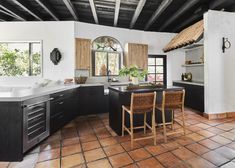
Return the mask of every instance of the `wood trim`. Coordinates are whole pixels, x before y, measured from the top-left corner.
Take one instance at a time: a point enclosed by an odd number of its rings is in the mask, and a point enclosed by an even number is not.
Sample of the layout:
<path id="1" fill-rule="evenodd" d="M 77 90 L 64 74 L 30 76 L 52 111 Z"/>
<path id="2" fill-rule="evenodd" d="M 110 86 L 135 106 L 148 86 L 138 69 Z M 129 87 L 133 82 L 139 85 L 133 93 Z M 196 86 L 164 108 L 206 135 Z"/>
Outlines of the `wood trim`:
<path id="1" fill-rule="evenodd" d="M 211 120 L 221 119 L 230 118 L 235 118 L 235 112 L 223 112 L 225 113 L 211 114 L 203 113 L 203 116 L 208 119 Z"/>

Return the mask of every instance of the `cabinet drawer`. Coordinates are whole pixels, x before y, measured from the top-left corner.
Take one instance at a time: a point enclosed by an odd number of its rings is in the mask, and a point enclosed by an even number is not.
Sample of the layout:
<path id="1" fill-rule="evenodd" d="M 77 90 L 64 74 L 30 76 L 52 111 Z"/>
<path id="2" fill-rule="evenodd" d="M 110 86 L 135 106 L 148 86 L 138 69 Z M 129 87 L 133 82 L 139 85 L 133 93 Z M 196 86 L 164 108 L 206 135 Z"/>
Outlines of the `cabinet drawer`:
<path id="1" fill-rule="evenodd" d="M 53 134 L 54 133 L 62 127 L 63 127 L 64 123 L 65 125 L 64 118 L 65 118 L 64 113 L 58 113 L 58 114 L 52 117 L 51 116 L 50 123 L 50 134 Z"/>

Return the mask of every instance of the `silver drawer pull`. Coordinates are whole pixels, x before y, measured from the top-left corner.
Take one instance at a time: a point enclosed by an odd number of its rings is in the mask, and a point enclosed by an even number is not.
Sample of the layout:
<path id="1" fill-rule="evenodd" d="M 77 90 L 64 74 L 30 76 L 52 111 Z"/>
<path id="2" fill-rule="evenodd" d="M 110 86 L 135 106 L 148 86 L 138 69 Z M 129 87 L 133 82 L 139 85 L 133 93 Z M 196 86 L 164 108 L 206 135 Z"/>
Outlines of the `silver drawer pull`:
<path id="1" fill-rule="evenodd" d="M 65 95 L 63 94 L 58 95 L 61 97 L 62 97 Z"/>
<path id="2" fill-rule="evenodd" d="M 28 108 L 34 106 L 44 103 L 51 100 L 51 98 L 49 99 L 35 103 L 27 105 L 22 106 L 25 108 Z"/>
<path id="3" fill-rule="evenodd" d="M 65 102 L 60 102 L 57 104 L 61 105 Z"/>

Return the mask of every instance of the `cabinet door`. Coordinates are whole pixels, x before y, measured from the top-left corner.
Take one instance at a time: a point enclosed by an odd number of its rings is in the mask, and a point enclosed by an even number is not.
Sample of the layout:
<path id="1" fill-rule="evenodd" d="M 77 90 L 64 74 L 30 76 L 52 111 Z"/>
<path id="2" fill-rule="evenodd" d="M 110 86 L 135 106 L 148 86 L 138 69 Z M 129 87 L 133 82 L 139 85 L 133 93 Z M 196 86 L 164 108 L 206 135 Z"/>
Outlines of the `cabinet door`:
<path id="1" fill-rule="evenodd" d="M 91 40 L 89 39 L 83 39 L 77 38 L 76 41 L 76 69 L 88 69 L 88 71 L 91 67 Z"/>
<path id="2" fill-rule="evenodd" d="M 126 55 L 126 66 L 128 67 L 133 65 L 137 65 L 140 69 L 147 69 L 148 50 L 148 45 L 144 44 L 140 44 L 128 43 L 128 45 Z"/>

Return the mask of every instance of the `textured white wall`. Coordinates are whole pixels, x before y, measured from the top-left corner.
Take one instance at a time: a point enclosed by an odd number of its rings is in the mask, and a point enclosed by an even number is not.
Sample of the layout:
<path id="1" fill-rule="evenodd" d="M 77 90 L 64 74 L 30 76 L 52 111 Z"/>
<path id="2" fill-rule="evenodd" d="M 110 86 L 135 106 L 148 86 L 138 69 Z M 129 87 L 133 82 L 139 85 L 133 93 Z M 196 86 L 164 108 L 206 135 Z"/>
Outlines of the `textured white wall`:
<path id="1" fill-rule="evenodd" d="M 174 36 L 176 34 L 168 33 L 162 33 L 138 31 L 120 28 L 116 28 L 85 23 L 69 21 L 62 22 L 0 22 L 0 41 L 19 40 L 19 41 L 30 40 L 43 40 L 43 77 L 34 77 L 6 78 L 0 77 L 0 85 L 30 85 L 38 80 L 42 80 L 42 78 L 47 78 L 55 80 L 74 77 L 75 51 L 75 45 L 74 38 L 76 37 L 92 39 L 93 40 L 100 36 L 111 36 L 119 40 L 123 46 L 128 42 L 139 43 L 145 43 L 149 45 L 149 54 L 163 54 L 162 49 Z M 167 53 L 167 77 L 168 85 L 172 85 L 172 80 L 179 80 L 181 73 L 186 71 L 181 66 L 184 62 L 185 58 L 185 54 L 182 50 L 178 50 Z M 54 66 L 50 60 L 50 53 L 54 48 L 58 48 L 64 56 L 58 66 Z"/>
<path id="2" fill-rule="evenodd" d="M 74 76 L 74 56 L 75 50 L 74 35 L 74 22 L 0 22 L 0 41 L 14 41 L 43 40 L 43 78 L 47 78 L 56 80 L 58 79 L 62 79 Z M 17 77 L 8 78 L 0 77 L 0 85 L 30 85 L 36 81 L 41 79 L 41 77 L 23 77 L 15 78 Z M 55 66 L 50 60 L 50 53 L 54 48 L 58 48 L 62 54 L 62 59 L 60 63 Z"/>
<path id="3" fill-rule="evenodd" d="M 133 30 L 126 29 L 120 28 L 116 28 L 91 24 L 76 22 L 75 25 L 75 37 L 91 39 L 93 40 L 98 37 L 101 36 L 111 36 L 117 39 L 122 45 L 122 46 L 126 46 L 124 45 L 129 42 L 136 43 L 143 43 L 148 44 L 149 48 L 149 54 L 165 54 L 162 50 L 165 46 L 175 35 L 174 33 L 167 33 L 149 32 Z M 167 83 L 168 85 L 172 85 L 172 80 L 179 80 L 181 77 L 181 73 L 185 72 L 185 68 L 181 67 L 182 64 L 184 64 L 185 58 L 185 52 L 182 50 L 177 50 L 166 53 L 167 57 Z"/>
<path id="4" fill-rule="evenodd" d="M 234 78 L 235 70 L 235 34 L 234 30 L 235 24 L 235 13 L 224 12 L 216 11 L 210 11 L 204 15 L 205 30 L 204 35 L 204 43 L 205 65 L 205 112 L 210 114 L 214 113 L 233 112 L 235 111 L 235 76 Z M 226 52 L 222 54 L 222 37 L 228 38 L 232 45 L 230 49 L 226 50 Z"/>

